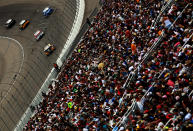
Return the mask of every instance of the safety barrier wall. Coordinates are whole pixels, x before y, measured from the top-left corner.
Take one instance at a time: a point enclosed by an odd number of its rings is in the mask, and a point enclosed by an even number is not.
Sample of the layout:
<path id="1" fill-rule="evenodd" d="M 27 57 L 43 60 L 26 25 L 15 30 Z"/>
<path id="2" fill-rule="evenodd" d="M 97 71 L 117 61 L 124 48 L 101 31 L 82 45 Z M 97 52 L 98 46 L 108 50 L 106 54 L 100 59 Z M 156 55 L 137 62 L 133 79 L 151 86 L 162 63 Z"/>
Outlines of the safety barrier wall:
<path id="1" fill-rule="evenodd" d="M 76 10 L 76 14 L 75 18 L 71 31 L 62 51 L 59 57 L 56 62 L 59 66 L 63 66 L 62 65 L 66 59 L 70 52 L 69 53 L 70 49 L 68 48 L 71 48 L 74 43 L 75 42 L 73 42 L 78 34 L 81 27 L 84 15 L 85 7 L 85 0 L 76 0 L 77 7 Z M 57 72 L 56 72 L 53 67 L 49 75 L 48 76 L 40 89 L 30 105 L 26 111 L 23 115 L 21 119 L 17 125 L 14 130 L 17 131 L 23 130 L 23 129 L 25 125 L 34 114 L 34 111 L 30 109 L 33 107 L 37 105 L 41 102 L 43 98 L 42 96 L 42 92 L 44 92 L 44 93 L 49 91 L 48 87 L 52 82 L 54 78 L 55 80 L 57 76 Z"/>

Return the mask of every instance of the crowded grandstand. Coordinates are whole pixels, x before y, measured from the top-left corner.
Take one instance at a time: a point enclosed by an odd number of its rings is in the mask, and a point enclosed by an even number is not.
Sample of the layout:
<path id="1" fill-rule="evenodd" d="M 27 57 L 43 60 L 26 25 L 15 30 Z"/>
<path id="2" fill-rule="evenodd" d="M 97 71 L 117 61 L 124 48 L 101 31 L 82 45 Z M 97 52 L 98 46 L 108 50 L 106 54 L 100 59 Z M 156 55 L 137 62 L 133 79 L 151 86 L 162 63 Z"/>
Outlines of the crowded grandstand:
<path id="1" fill-rule="evenodd" d="M 85 131 L 96 130 L 111 130 L 118 131 L 141 130 L 178 130 L 193 129 L 193 76 L 192 72 L 193 64 L 193 48 L 192 44 L 193 40 L 193 10 L 192 0 L 103 0 L 101 8 L 94 20 L 89 24 L 89 28 L 73 52 L 60 71 L 58 79 L 49 86 L 49 93 L 42 93 L 44 98 L 42 102 L 35 107 L 35 113 L 25 126 L 24 130 L 81 130 Z"/>

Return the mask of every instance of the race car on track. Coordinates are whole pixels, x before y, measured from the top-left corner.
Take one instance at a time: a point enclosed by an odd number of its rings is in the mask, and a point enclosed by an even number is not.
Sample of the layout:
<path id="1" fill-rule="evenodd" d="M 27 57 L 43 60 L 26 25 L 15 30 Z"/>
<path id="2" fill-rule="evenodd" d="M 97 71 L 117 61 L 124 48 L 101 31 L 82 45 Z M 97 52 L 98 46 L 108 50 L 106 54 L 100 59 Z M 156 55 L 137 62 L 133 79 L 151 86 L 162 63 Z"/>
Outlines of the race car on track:
<path id="1" fill-rule="evenodd" d="M 41 39 L 43 37 L 44 33 L 43 31 L 37 30 L 34 34 L 34 36 L 37 41 Z"/>
<path id="2" fill-rule="evenodd" d="M 53 13 L 54 9 L 50 7 L 46 7 L 43 11 L 43 15 L 47 17 L 48 16 L 49 16 Z"/>
<path id="3" fill-rule="evenodd" d="M 29 24 L 29 20 L 22 20 L 19 24 L 19 29 L 22 30 L 26 28 Z"/>
<path id="4" fill-rule="evenodd" d="M 16 22 L 14 19 L 10 19 L 6 21 L 5 26 L 7 28 L 11 28 Z"/>
<path id="5" fill-rule="evenodd" d="M 49 56 L 52 52 L 56 49 L 54 45 L 50 44 L 49 44 L 44 47 L 44 51 L 45 55 Z"/>

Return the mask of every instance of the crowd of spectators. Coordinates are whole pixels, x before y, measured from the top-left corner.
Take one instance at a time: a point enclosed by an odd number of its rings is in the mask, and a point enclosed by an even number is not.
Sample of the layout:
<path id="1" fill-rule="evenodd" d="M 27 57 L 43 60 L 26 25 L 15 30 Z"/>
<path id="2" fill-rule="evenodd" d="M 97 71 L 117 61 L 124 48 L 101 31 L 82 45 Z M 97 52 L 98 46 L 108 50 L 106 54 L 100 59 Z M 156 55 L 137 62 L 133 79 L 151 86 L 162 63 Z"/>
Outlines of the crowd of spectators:
<path id="1" fill-rule="evenodd" d="M 44 99 L 36 108 L 36 113 L 25 126 L 24 130 L 85 130 L 112 130 L 132 104 L 132 99 L 136 100 L 137 107 L 134 113 L 128 115 L 129 122 L 119 125 L 118 130 L 137 130 L 142 129 L 159 130 L 163 128 L 178 130 L 193 127 L 193 98 L 191 94 L 193 87 L 192 67 L 193 57 L 192 35 L 193 15 L 191 0 L 179 0 L 174 2 L 162 15 L 154 27 L 152 26 L 160 12 L 163 5 L 167 3 L 167 0 L 104 0 L 101 9 L 92 23 L 81 41 L 65 64 L 61 72 L 57 81 L 50 85 L 48 94 L 43 93 Z M 123 86 L 128 76 L 138 67 L 144 56 L 158 39 L 163 34 L 163 38 L 156 49 L 152 53 L 149 59 L 142 63 L 134 78 L 128 87 Z M 177 19 L 174 25 L 171 24 Z M 168 121 L 168 126 L 164 126 Z M 187 9 L 183 10 L 187 5 Z M 182 11 L 182 15 L 178 17 Z M 126 94 L 124 98 L 121 97 Z"/>

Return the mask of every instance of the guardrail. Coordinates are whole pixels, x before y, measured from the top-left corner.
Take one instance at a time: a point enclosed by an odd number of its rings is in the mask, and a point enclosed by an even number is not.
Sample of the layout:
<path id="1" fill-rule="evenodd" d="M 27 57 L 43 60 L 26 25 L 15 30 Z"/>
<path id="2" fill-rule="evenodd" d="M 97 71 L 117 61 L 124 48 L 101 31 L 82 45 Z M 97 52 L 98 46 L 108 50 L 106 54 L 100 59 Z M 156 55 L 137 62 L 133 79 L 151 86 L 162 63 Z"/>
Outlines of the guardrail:
<path id="1" fill-rule="evenodd" d="M 134 112 L 137 106 L 136 100 L 135 99 L 131 100 L 133 101 L 131 105 L 127 111 L 119 121 L 116 125 L 115 127 L 114 125 L 113 131 L 117 131 L 122 124 L 127 122 L 124 122 L 127 120 L 125 119 L 130 120 L 126 118 L 132 113 L 133 112 Z"/>
<path id="2" fill-rule="evenodd" d="M 161 16 L 165 11 L 174 1 L 175 0 L 169 0 L 164 7 L 163 5 L 162 8 L 158 16 L 154 22 L 152 23 L 151 28 L 156 26 L 158 21 L 159 21 Z"/>
<path id="3" fill-rule="evenodd" d="M 77 9 L 75 19 L 70 33 L 67 41 L 59 57 L 56 62 L 59 66 L 63 66 L 62 65 L 66 59 L 69 55 L 70 49 L 68 48 L 72 48 L 74 43 L 75 39 L 77 36 L 81 27 L 84 15 L 85 7 L 85 1 L 83 0 L 76 0 L 77 4 Z M 23 130 L 23 129 L 25 125 L 34 113 L 33 110 L 30 109 L 30 107 L 33 107 L 37 105 L 41 102 L 43 98 L 41 94 L 43 93 L 41 92 L 48 92 L 48 86 L 53 82 L 51 81 L 57 77 L 57 73 L 53 67 L 49 75 L 48 76 L 40 89 L 30 105 L 26 111 L 23 115 L 21 119 L 17 125 L 14 130 L 17 131 Z"/>

